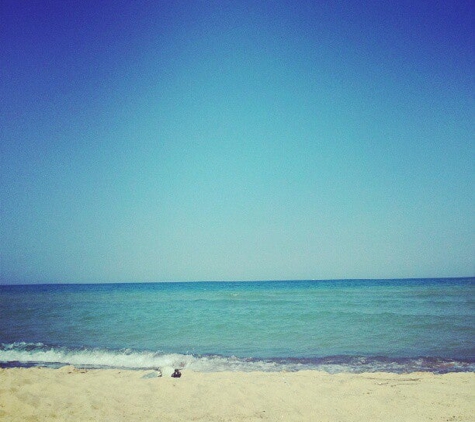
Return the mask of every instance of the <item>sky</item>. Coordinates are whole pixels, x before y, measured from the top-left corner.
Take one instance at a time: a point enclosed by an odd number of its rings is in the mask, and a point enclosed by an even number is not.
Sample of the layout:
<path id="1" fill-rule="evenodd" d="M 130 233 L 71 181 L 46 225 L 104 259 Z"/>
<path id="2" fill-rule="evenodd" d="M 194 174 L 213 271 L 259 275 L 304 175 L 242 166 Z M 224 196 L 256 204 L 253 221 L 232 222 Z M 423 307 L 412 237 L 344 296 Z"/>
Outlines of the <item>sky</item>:
<path id="1" fill-rule="evenodd" d="M 475 60 L 474 1 L 392 1 L 132 1 L 23 1 L 1 0 L 0 13 L 0 284 L 241 280 L 458 277 L 475 275 Z"/>

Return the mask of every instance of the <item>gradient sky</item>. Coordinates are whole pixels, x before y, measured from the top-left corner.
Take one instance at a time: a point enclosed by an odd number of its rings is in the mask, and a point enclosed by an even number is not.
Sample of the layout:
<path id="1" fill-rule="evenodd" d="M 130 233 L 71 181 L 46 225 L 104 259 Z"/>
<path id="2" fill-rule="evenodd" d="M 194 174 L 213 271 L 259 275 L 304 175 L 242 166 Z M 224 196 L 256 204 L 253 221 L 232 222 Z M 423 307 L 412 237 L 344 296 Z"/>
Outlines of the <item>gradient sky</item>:
<path id="1" fill-rule="evenodd" d="M 475 275 L 475 65 L 474 2 L 454 1 L 174 1 L 30 1 L 2 0 L 0 11 L 0 213 L 0 283 L 91 282 L 434 277 Z"/>

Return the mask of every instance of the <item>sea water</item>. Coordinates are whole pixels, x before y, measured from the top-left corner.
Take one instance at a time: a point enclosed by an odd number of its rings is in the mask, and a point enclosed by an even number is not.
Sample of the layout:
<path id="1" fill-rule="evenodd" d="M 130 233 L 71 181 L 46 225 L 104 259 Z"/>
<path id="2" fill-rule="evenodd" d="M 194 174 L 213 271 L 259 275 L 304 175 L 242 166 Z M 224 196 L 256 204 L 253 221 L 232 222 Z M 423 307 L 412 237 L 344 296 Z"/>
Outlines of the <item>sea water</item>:
<path id="1" fill-rule="evenodd" d="M 361 372 L 382 371 L 397 372 L 428 371 L 439 373 L 458 371 L 475 371 L 475 278 L 455 279 L 375 280 L 240 282 L 213 282 L 120 284 L 0 286 L 0 366 L 59 366 L 70 364 L 80 367 L 102 368 L 106 367 L 144 369 L 166 366 L 204 371 L 238 370 L 243 371 L 268 371 L 314 369 L 332 372 Z"/>

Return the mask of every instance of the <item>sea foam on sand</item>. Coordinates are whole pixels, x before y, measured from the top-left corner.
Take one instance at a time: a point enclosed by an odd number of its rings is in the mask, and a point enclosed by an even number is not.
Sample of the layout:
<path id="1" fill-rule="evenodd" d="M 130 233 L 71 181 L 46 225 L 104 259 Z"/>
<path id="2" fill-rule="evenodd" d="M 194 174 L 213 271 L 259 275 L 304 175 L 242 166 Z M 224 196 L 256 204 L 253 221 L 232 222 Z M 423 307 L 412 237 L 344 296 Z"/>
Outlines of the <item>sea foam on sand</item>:
<path id="1" fill-rule="evenodd" d="M 264 373 L 260 372 L 225 372 L 201 373 L 185 370 L 179 379 L 168 377 L 142 378 L 148 372 L 115 369 L 87 370 L 67 366 L 60 369 L 34 368 L 22 368 L 0 369 L 0 421 L 41 420 L 75 421 L 272 421 L 474 421 L 475 409 L 475 373 L 453 373 L 442 375 L 427 373 L 400 374 L 384 373 L 350 374 L 346 373 L 330 374 L 314 371 Z"/>

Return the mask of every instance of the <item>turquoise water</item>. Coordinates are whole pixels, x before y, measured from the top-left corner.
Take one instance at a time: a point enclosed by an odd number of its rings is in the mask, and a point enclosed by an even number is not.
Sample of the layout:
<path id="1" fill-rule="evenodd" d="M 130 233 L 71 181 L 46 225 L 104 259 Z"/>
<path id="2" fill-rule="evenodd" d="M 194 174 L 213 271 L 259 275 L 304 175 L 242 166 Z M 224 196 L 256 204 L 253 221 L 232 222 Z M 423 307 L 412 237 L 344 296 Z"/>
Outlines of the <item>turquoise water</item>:
<path id="1" fill-rule="evenodd" d="M 475 278 L 462 279 L 378 280 L 247 282 L 219 282 L 74 285 L 0 286 L 0 362 L 5 366 L 46 364 L 51 365 L 73 364 L 81 366 L 146 368 L 167 365 L 206 371 L 223 370 L 275 370 L 322 369 L 330 372 L 383 370 L 401 372 L 416 370 L 443 372 L 475 369 Z"/>

